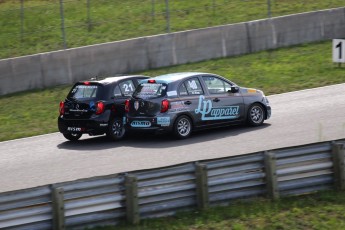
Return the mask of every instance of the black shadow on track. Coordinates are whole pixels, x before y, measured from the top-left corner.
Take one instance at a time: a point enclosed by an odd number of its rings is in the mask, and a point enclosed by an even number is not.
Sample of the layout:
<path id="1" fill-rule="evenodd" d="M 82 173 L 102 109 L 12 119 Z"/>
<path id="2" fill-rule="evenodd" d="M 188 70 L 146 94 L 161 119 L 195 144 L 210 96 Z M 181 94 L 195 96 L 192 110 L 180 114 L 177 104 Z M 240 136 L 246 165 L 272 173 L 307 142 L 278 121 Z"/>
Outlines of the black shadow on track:
<path id="1" fill-rule="evenodd" d="M 106 138 L 106 136 L 89 137 L 87 134 L 81 139 L 75 142 L 67 141 L 62 143 L 57 146 L 60 149 L 87 151 L 94 150 L 99 150 L 115 148 L 122 147 L 145 148 L 166 148 L 180 146 L 187 146 L 192 144 L 215 140 L 228 137 L 241 135 L 241 134 L 250 132 L 254 132 L 257 130 L 268 128 L 271 124 L 265 123 L 258 127 L 249 127 L 242 125 L 227 127 L 217 128 L 199 131 L 193 133 L 189 138 L 182 140 L 176 140 L 172 135 L 166 134 L 162 135 L 162 134 L 157 135 L 144 133 L 132 134 L 128 135 L 123 139 L 119 141 L 111 141 Z"/>

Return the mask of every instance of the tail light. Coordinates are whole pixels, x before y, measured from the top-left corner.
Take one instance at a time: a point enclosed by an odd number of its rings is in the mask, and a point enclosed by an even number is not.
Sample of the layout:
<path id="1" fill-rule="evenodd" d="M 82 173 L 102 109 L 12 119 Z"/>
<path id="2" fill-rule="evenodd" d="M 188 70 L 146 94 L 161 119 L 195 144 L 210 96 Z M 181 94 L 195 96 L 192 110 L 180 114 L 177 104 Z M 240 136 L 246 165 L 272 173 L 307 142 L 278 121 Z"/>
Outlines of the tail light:
<path id="1" fill-rule="evenodd" d="M 102 114 L 104 112 L 105 108 L 105 106 L 103 102 L 97 102 L 96 105 L 96 115 Z"/>
<path id="2" fill-rule="evenodd" d="M 61 101 L 59 107 L 59 111 L 60 115 L 64 115 L 65 112 L 64 103 L 65 102 Z"/>
<path id="3" fill-rule="evenodd" d="M 161 105 L 161 113 L 167 112 L 169 108 L 169 101 L 167 99 L 163 99 L 165 100 L 162 100 Z"/>
<path id="4" fill-rule="evenodd" d="M 128 98 L 125 102 L 125 112 L 128 113 L 129 111 L 129 103 L 130 105 L 129 100 Z"/>

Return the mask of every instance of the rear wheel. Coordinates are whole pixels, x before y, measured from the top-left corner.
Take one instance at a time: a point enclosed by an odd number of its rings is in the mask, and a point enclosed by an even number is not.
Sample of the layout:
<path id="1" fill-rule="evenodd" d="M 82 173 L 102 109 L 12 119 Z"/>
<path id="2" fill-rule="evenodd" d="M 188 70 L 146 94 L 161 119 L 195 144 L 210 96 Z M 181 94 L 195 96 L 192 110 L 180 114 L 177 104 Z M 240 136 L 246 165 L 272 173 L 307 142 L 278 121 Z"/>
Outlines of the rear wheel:
<path id="1" fill-rule="evenodd" d="M 79 140 L 82 135 L 81 133 L 64 133 L 63 136 L 67 139 L 71 141 L 75 141 Z"/>
<path id="2" fill-rule="evenodd" d="M 114 118 L 109 124 L 109 128 L 107 134 L 108 138 L 115 141 L 123 138 L 125 134 L 125 129 L 122 120 L 118 118 Z"/>
<path id="3" fill-rule="evenodd" d="M 248 110 L 247 121 L 248 124 L 252 126 L 257 126 L 261 125 L 264 121 L 265 113 L 265 111 L 262 105 L 258 104 L 254 104 L 250 106 Z"/>
<path id="4" fill-rule="evenodd" d="M 176 138 L 180 139 L 184 139 L 190 136 L 190 135 L 192 131 L 192 124 L 190 118 L 184 115 L 178 117 L 175 122 L 174 127 L 174 134 Z"/>

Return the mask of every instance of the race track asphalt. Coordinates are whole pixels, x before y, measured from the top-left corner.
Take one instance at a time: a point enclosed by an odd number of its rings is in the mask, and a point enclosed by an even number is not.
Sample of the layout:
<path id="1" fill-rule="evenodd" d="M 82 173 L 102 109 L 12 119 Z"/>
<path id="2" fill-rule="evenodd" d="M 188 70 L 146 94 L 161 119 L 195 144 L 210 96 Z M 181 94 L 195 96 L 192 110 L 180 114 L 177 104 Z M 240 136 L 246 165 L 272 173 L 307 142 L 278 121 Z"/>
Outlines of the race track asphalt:
<path id="1" fill-rule="evenodd" d="M 56 133 L 28 138 L 19 139 L 11 141 L 0 142 L 0 192 L 9 191 L 97 176 L 167 166 L 186 162 L 237 155 L 286 147 L 345 138 L 345 84 L 324 87 L 268 96 L 272 109 L 272 117 L 265 122 L 263 126 L 255 128 L 243 126 L 229 127 L 204 131 L 195 133 L 188 139 L 178 141 L 166 135 L 161 136 L 145 135 L 130 136 L 120 142 L 110 142 L 104 136 L 98 137 L 90 137 L 86 135 L 77 143 L 68 142 L 60 133 Z"/>

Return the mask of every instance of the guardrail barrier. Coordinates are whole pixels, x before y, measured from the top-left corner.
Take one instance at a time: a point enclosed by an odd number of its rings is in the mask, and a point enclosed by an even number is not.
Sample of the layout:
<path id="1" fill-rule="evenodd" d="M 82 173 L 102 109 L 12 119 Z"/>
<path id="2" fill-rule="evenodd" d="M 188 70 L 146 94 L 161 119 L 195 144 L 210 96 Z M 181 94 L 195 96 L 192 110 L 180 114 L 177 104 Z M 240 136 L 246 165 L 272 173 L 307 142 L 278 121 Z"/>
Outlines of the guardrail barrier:
<path id="1" fill-rule="evenodd" d="M 0 229 L 32 230 L 49 229 L 80 229 L 102 225 L 115 225 L 122 221 L 127 221 L 133 224 L 139 223 L 140 219 L 161 217 L 172 215 L 179 211 L 202 209 L 212 206 L 228 204 L 237 199 L 243 199 L 257 197 L 266 197 L 277 200 L 280 196 L 292 196 L 311 193 L 318 191 L 336 189 L 341 190 L 345 189 L 345 140 L 333 141 L 266 151 L 231 157 L 193 162 L 162 168 L 130 172 L 55 184 L 28 189 L 8 192 L 0 194 Z"/>

